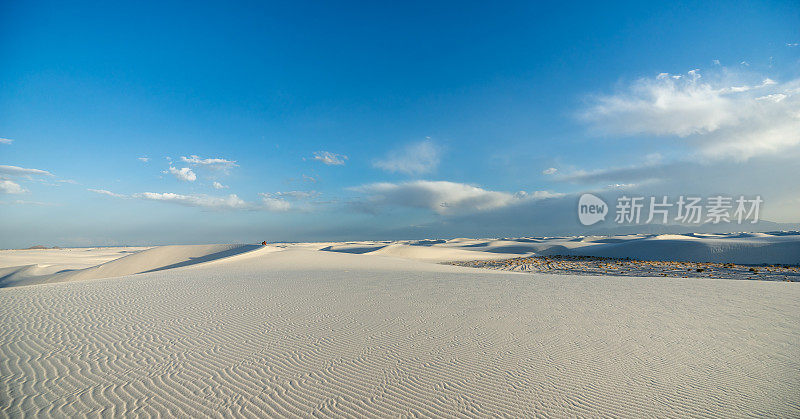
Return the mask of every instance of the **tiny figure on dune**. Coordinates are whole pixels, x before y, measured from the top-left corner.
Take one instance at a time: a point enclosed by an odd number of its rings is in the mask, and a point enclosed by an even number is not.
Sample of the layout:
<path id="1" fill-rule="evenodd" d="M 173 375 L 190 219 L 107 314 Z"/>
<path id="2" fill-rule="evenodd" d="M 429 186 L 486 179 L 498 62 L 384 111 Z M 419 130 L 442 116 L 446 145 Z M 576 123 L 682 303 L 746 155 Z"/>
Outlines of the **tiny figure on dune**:
<path id="1" fill-rule="evenodd" d="M 262 241 L 261 245 L 265 245 L 264 246 L 267 244 L 266 241 Z"/>

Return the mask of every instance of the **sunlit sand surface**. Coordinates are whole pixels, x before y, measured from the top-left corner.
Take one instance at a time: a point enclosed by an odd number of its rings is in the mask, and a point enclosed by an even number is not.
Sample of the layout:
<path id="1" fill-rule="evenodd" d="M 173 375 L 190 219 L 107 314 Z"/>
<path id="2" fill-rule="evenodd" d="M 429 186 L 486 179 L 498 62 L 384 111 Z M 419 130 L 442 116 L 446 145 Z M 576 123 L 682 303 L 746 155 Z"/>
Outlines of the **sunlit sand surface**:
<path id="1" fill-rule="evenodd" d="M 534 256 L 542 243 L 577 249 L 602 238 L 513 239 L 413 242 L 310 243 L 245 247 L 226 245 L 133 249 L 121 260 L 113 257 L 126 249 L 34 250 L 28 264 L 19 251 L 0 251 L 0 270 L 17 274 L 0 294 L 0 416 L 162 415 L 195 417 L 240 415 L 257 416 L 610 416 L 795 417 L 800 415 L 800 289 L 796 283 L 783 282 L 516 273 L 447 265 L 438 262 Z M 777 235 L 765 238 L 743 237 L 725 249 L 772 246 L 776 259 L 791 257 L 798 236 Z M 69 272 L 20 273 L 15 267 L 48 264 L 57 268 L 70 265 Z M 727 240 L 723 236 L 695 240 Z"/>

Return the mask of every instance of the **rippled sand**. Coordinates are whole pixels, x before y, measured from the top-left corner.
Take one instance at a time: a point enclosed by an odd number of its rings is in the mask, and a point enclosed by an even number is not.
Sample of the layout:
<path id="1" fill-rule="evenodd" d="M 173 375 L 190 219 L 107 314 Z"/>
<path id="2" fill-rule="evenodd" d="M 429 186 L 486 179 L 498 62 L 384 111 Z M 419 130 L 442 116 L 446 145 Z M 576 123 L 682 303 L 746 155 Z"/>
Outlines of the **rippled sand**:
<path id="1" fill-rule="evenodd" d="M 130 415 L 209 416 L 247 415 L 258 416 L 475 416 L 701 416 L 724 417 L 753 415 L 800 416 L 800 290 L 795 283 L 516 274 L 443 265 L 376 255 L 327 252 L 298 246 L 283 250 L 130 276 L 0 289 L 0 416 Z"/>

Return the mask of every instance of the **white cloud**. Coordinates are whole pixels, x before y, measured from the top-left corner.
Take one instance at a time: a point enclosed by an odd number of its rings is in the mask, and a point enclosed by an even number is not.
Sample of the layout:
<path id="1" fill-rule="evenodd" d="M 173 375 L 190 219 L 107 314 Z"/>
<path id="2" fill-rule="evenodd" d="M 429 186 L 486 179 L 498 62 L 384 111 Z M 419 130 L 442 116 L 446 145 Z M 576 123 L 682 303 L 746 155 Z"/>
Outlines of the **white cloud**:
<path id="1" fill-rule="evenodd" d="M 287 211 L 291 209 L 291 204 L 287 201 L 279 197 L 276 197 L 272 194 L 266 193 L 259 193 L 262 199 L 262 204 L 264 208 L 270 211 L 281 212 Z"/>
<path id="2" fill-rule="evenodd" d="M 219 158 L 209 158 L 203 159 L 196 155 L 192 155 L 189 157 L 182 156 L 181 159 L 184 162 L 194 166 L 199 166 L 208 167 L 208 168 L 226 171 L 234 167 L 239 167 L 236 161 Z"/>
<path id="3" fill-rule="evenodd" d="M 654 152 L 655 153 L 650 153 L 644 156 L 644 164 L 649 165 L 660 163 L 663 159 L 663 157 L 660 153 Z"/>
<path id="4" fill-rule="evenodd" d="M 410 144 L 400 149 L 392 151 L 383 159 L 374 161 L 373 166 L 393 173 L 398 172 L 413 175 L 418 175 L 433 172 L 439 164 L 441 151 L 439 147 L 430 140 L 426 140 L 421 142 Z"/>
<path id="5" fill-rule="evenodd" d="M 4 138 L 0 138 L 0 144 L 12 144 L 13 140 L 11 139 Z"/>
<path id="6" fill-rule="evenodd" d="M 16 200 L 11 202 L 5 201 L 0 201 L 0 205 L 22 205 L 43 206 L 60 206 L 60 204 L 53 203 L 47 202 L 32 201 L 22 200 Z"/>
<path id="7" fill-rule="evenodd" d="M 170 166 L 168 170 L 163 172 L 163 173 L 167 174 L 171 174 L 181 181 L 194 182 L 197 177 L 196 175 L 190 168 L 186 167 L 180 169 Z"/>
<path id="8" fill-rule="evenodd" d="M 565 173 L 555 176 L 554 181 L 568 182 L 582 184 L 588 184 L 608 182 L 636 182 L 641 185 L 668 179 L 671 171 L 681 170 L 680 164 L 676 163 L 660 163 L 658 159 L 650 158 L 650 159 L 645 158 L 644 162 L 624 167 L 619 167 L 600 169 L 590 171 L 582 170 L 576 170 L 569 173 Z"/>
<path id="9" fill-rule="evenodd" d="M 617 183 L 615 184 L 611 184 L 606 186 L 606 189 L 632 189 L 637 187 L 641 185 L 634 183 Z"/>
<path id="10" fill-rule="evenodd" d="M 214 189 L 220 190 L 221 189 L 226 189 L 229 187 L 225 185 L 224 185 L 217 181 L 214 181 L 212 185 Z"/>
<path id="11" fill-rule="evenodd" d="M 786 46 L 789 47 L 795 47 L 800 46 L 800 43 L 794 42 L 796 43 L 786 43 Z"/>
<path id="12" fill-rule="evenodd" d="M 0 180 L 0 193 L 13 194 L 19 194 L 28 192 L 18 184 L 10 180 Z"/>
<path id="13" fill-rule="evenodd" d="M 86 190 L 88 191 L 99 194 L 113 197 L 118 198 L 127 198 L 127 196 L 122 194 L 118 194 L 107 190 L 101 189 L 92 189 L 90 188 Z"/>
<path id="14" fill-rule="evenodd" d="M 162 193 L 144 192 L 131 195 L 135 198 L 153 201 L 158 201 L 192 207 L 197 207 L 213 209 L 244 209 L 249 208 L 249 204 L 244 201 L 234 194 L 229 195 L 226 197 L 216 197 L 198 194 L 196 195 L 186 195 L 171 193 Z"/>
<path id="15" fill-rule="evenodd" d="M 318 181 L 317 178 L 304 174 L 302 174 L 300 178 L 288 178 L 287 181 L 292 182 L 304 182 L 315 183 Z"/>
<path id="16" fill-rule="evenodd" d="M 310 200 L 321 195 L 318 191 L 287 191 L 285 192 L 263 193 L 259 193 L 262 199 L 261 205 L 265 210 L 280 212 L 291 210 L 300 211 L 307 211 L 311 209 L 310 204 L 318 204 L 321 202 L 313 202 Z"/>
<path id="17" fill-rule="evenodd" d="M 757 99 L 755 100 L 766 100 L 771 101 L 776 103 L 782 101 L 788 97 L 787 95 L 779 93 L 775 93 L 777 94 L 771 94 L 755 98 Z"/>
<path id="18" fill-rule="evenodd" d="M 142 162 L 146 163 L 150 161 L 150 158 L 148 157 L 138 157 L 137 159 Z"/>
<path id="19" fill-rule="evenodd" d="M 800 144 L 800 79 L 782 83 L 766 78 L 758 83 L 733 83 L 729 73 L 713 82 L 702 82 L 700 73 L 693 69 L 684 77 L 677 79 L 662 74 L 655 79 L 641 79 L 617 94 L 598 97 L 581 117 L 595 128 L 606 134 L 664 136 L 683 138 L 703 156 L 709 158 L 732 158 L 736 160 L 746 160 L 756 155 L 774 153 Z"/>
<path id="20" fill-rule="evenodd" d="M 15 176 L 26 176 L 31 175 L 50 176 L 54 176 L 49 172 L 44 170 L 24 168 L 15 166 L 5 165 L 0 165 L 0 174 Z"/>
<path id="21" fill-rule="evenodd" d="M 555 174 L 558 170 L 558 169 L 552 167 L 542 171 L 542 174 L 547 175 L 551 175 Z"/>
<path id="22" fill-rule="evenodd" d="M 333 153 L 326 151 L 319 151 L 314 153 L 313 159 L 320 161 L 327 165 L 344 165 L 348 157 L 344 155 Z"/>
<path id="23" fill-rule="evenodd" d="M 277 192 L 272 195 L 284 198 L 300 200 L 298 199 L 308 199 L 316 197 L 320 195 L 320 193 L 316 191 L 289 191 L 285 192 Z"/>
<path id="24" fill-rule="evenodd" d="M 291 210 L 293 206 L 287 201 L 280 197 L 276 197 L 270 194 L 259 194 L 263 199 L 259 202 L 248 202 L 240 198 L 235 194 L 220 197 L 201 194 L 188 194 L 143 192 L 127 195 L 115 193 L 111 191 L 100 189 L 87 189 L 91 192 L 116 198 L 123 199 L 136 199 L 150 201 L 155 201 L 179 205 L 189 207 L 195 207 L 218 210 L 260 210 L 280 212 Z"/>
<path id="25" fill-rule="evenodd" d="M 511 193 L 486 190 L 476 186 L 445 181 L 425 181 L 421 180 L 396 184 L 392 183 L 376 183 L 365 185 L 351 189 L 368 195 L 366 204 L 374 206 L 399 206 L 429 209 L 443 215 L 493 210 L 531 200 L 559 196 L 559 194 L 540 191 L 529 193 L 525 192 Z"/>

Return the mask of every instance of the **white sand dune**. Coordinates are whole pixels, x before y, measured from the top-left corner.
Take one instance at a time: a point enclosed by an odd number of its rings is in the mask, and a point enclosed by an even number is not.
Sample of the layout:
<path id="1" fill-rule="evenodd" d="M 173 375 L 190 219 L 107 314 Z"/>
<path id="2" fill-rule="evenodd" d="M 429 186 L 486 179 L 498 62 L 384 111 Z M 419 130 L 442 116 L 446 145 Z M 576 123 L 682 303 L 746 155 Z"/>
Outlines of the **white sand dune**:
<path id="1" fill-rule="evenodd" d="M 282 251 L 254 251 L 218 261 L 121 277 L 0 289 L 0 416 L 323 416 L 376 417 L 399 416 L 675 416 L 730 417 L 753 416 L 796 417 L 800 414 L 800 311 L 800 290 L 795 283 L 526 275 L 457 267 L 387 256 L 320 251 L 302 246 L 288 246 Z M 152 267 L 174 263 L 166 257 Z"/>
<path id="2" fill-rule="evenodd" d="M 455 261 L 474 260 L 503 258 L 497 255 L 454 248 L 447 248 L 430 246 L 413 246 L 401 244 L 391 244 L 371 253 L 377 255 L 397 257 L 418 260 L 441 262 L 450 261 Z"/>
<path id="3" fill-rule="evenodd" d="M 539 250 L 542 246 L 538 243 L 523 239 L 519 240 L 485 240 L 466 244 L 458 243 L 459 248 L 498 254 L 508 254 L 519 255 L 531 253 Z"/>
<path id="4" fill-rule="evenodd" d="M 399 243 L 394 243 L 390 244 L 370 245 L 350 245 L 330 246 L 320 249 L 327 251 L 358 254 L 368 254 L 378 256 L 398 257 L 400 258 L 436 262 L 459 261 L 495 259 L 501 259 L 505 256 L 488 252 L 481 249 L 481 251 L 475 251 L 470 249 L 434 246 L 411 245 Z M 520 257 L 519 253 L 504 257 Z"/>
<path id="5" fill-rule="evenodd" d="M 524 239 L 486 240 L 476 241 L 459 240 L 458 242 L 449 241 L 445 244 L 436 246 L 465 249 L 495 253 L 520 253 L 531 252 L 541 255 L 567 255 L 624 258 L 659 261 L 669 260 L 695 262 L 723 262 L 743 264 L 800 264 L 800 235 L 796 231 L 787 233 L 742 233 L 703 235 L 698 234 L 680 235 L 634 235 L 605 237 L 601 236 Z"/>
<path id="6" fill-rule="evenodd" d="M 68 269 L 81 269 L 95 266 L 134 253 L 151 248 L 152 247 L 98 247 L 94 248 L 36 249 L 14 250 L 0 250 L 0 268 L 37 264 L 44 265 L 58 265 Z"/>
<path id="7" fill-rule="evenodd" d="M 796 258 L 797 234 L 772 234 L 761 236 L 645 236 L 540 238 L 398 242 L 303 243 L 268 246 L 240 245 L 168 246 L 130 253 L 117 250 L 48 251 L 53 264 L 37 252 L 27 262 L 17 251 L 0 251 L 0 273 L 25 265 L 12 287 L 0 289 L 0 416 L 330 416 L 341 417 L 436 416 L 545 416 L 800 417 L 800 290 L 797 283 L 756 281 L 723 281 L 508 273 L 432 263 L 445 259 L 514 257 L 518 254 L 492 251 L 518 245 L 573 251 L 619 252 L 626 255 L 712 257 L 716 248 L 726 257 L 749 258 L 761 248 L 761 257 Z M 71 264 L 83 269 L 57 274 L 51 270 Z M 103 261 L 95 267 L 82 266 L 93 258 Z M 41 279 L 67 282 L 30 284 Z"/>
<path id="8" fill-rule="evenodd" d="M 373 252 L 387 246 L 389 244 L 370 242 L 365 242 L 363 243 L 354 243 L 336 244 L 332 244 L 320 249 L 320 250 L 336 252 L 356 254 L 360 254 Z"/>
<path id="9" fill-rule="evenodd" d="M 214 261 L 263 248 L 258 245 L 198 245 L 164 246 L 132 252 L 119 252 L 122 257 L 94 266 L 81 269 L 67 269 L 64 263 L 58 263 L 50 265 L 37 264 L 0 268 L 0 287 L 27 285 L 115 277 L 175 268 Z M 58 262 L 63 262 L 63 258 L 56 258 Z"/>
<path id="10" fill-rule="evenodd" d="M 584 247 L 571 250 L 566 254 L 621 258 L 628 257 L 635 259 L 661 261 L 668 260 L 702 262 L 726 262 L 742 264 L 800 264 L 800 240 L 790 236 L 778 237 L 726 238 L 668 237 L 657 236 L 633 241 L 626 241 L 598 246 Z"/>
<path id="11" fill-rule="evenodd" d="M 114 277 L 217 261 L 254 251 L 265 252 L 275 251 L 287 246 L 312 250 L 389 257 L 430 262 L 447 262 L 500 259 L 538 255 L 561 255 L 624 258 L 657 261 L 712 262 L 747 264 L 800 264 L 800 235 L 795 232 L 773 233 L 695 234 L 559 237 L 547 238 L 419 240 L 394 242 L 382 241 L 311 243 L 288 244 L 264 247 L 256 245 L 219 245 L 165 246 L 154 248 L 114 248 L 0 251 L 0 288 L 4 287 Z"/>

